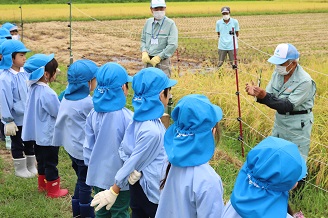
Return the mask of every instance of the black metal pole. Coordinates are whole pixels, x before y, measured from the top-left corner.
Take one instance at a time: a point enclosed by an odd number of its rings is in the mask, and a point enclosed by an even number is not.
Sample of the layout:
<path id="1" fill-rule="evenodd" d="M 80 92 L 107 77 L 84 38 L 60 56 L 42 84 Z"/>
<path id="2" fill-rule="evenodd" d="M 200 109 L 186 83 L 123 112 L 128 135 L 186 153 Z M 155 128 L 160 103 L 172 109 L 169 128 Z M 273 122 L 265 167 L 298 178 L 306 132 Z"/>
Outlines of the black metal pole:
<path id="1" fill-rule="evenodd" d="M 22 7 L 20 4 L 19 9 L 20 7 L 20 13 L 21 17 L 20 15 L 21 21 L 20 25 L 21 29 L 21 41 L 23 42 L 24 35 L 23 20 L 22 11 Z"/>

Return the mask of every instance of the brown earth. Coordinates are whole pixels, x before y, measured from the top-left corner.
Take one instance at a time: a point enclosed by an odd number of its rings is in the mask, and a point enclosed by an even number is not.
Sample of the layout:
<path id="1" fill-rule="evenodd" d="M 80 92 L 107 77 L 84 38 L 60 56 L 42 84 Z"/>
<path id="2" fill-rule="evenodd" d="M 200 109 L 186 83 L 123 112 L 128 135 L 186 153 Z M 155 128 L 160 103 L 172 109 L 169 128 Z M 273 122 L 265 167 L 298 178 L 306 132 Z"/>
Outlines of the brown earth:
<path id="1" fill-rule="evenodd" d="M 315 55 L 321 57 L 328 53 L 328 30 L 325 26 L 328 21 L 328 17 L 327 13 L 309 14 L 271 15 L 238 16 L 233 18 L 238 19 L 240 26 L 239 59 L 245 64 L 256 61 L 262 58 L 267 59 L 277 44 L 286 42 L 293 43 L 300 51 L 303 59 L 309 56 Z M 133 74 L 142 68 L 140 46 L 140 38 L 145 19 L 104 21 L 99 21 L 95 19 L 94 21 L 72 22 L 72 51 L 74 60 L 83 58 L 87 58 L 92 60 L 99 64 L 103 64 L 110 61 L 118 62 L 128 69 L 129 73 Z M 178 52 L 172 58 L 173 66 L 176 66 L 179 58 L 179 67 L 186 69 L 208 67 L 216 64 L 217 54 L 217 34 L 215 31 L 215 24 L 219 17 L 207 17 L 203 18 L 174 18 L 179 31 L 179 45 Z M 24 24 L 24 44 L 34 52 L 55 53 L 60 64 L 68 65 L 69 61 L 69 33 L 68 22 L 42 22 L 40 23 L 28 23 Z"/>

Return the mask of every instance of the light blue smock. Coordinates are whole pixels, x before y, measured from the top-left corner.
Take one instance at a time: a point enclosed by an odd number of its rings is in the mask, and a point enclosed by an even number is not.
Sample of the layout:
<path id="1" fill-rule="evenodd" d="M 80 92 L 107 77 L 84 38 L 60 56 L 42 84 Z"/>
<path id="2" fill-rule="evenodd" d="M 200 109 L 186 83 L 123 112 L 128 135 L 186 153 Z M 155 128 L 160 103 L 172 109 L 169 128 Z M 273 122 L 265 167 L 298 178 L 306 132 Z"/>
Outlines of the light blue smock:
<path id="1" fill-rule="evenodd" d="M 239 24 L 238 20 L 231 18 L 230 19 L 228 23 L 225 23 L 223 19 L 218 20 L 216 23 L 216 32 L 220 32 L 220 35 L 218 45 L 218 49 L 223 50 L 232 50 L 234 49 L 233 44 L 233 36 L 229 34 L 229 31 L 232 31 L 232 28 L 234 28 L 234 31 L 237 32 L 239 31 Z M 238 42 L 236 34 L 235 36 L 235 42 L 236 50 L 238 47 Z"/>
<path id="2" fill-rule="evenodd" d="M 152 18 L 147 19 L 142 32 L 141 41 L 141 52 L 147 51 L 150 56 L 159 56 L 162 60 L 169 58 L 173 55 L 176 50 L 178 46 L 178 30 L 175 23 L 172 19 L 166 17 L 161 20 L 157 22 Z M 158 44 L 151 44 L 151 38 L 158 39 Z"/>
<path id="3" fill-rule="evenodd" d="M 201 165 L 192 167 L 178 167 L 171 165 L 170 171 L 169 171 L 165 185 L 160 195 L 160 199 L 156 215 L 156 218 L 211 218 L 216 218 L 220 217 L 224 209 L 222 181 L 220 177 L 208 163 L 206 163 Z"/>
<path id="4" fill-rule="evenodd" d="M 121 145 L 120 155 L 124 162 L 123 166 L 117 173 L 115 177 L 115 182 L 120 188 L 128 184 L 128 176 L 135 170 L 143 173 L 139 181 L 139 182 L 148 200 L 157 205 L 159 201 L 159 188 L 163 168 L 166 163 L 167 157 L 164 148 L 164 140 L 165 128 L 160 119 L 148 120 L 143 122 L 133 121 L 128 127 Z"/>
<path id="5" fill-rule="evenodd" d="M 230 201 L 225 205 L 224 211 L 222 215 L 222 218 L 242 218 L 235 210 L 232 205 Z M 286 217 L 287 218 L 294 218 L 291 215 L 287 214 Z M 287 208 L 287 205 L 286 206 Z"/>
<path id="6" fill-rule="evenodd" d="M 4 124 L 10 122 L 14 121 L 17 126 L 22 126 L 23 124 L 24 112 L 26 107 L 26 103 L 28 90 L 26 81 L 28 80 L 29 73 L 25 72 L 24 68 L 20 68 L 20 72 L 17 72 L 11 68 L 7 70 L 3 70 L 0 76 L 0 91 L 1 89 L 0 97 L 1 113 L 2 119 L 1 119 Z"/>
<path id="7" fill-rule="evenodd" d="M 60 104 L 56 93 L 46 84 L 42 82 L 37 82 L 30 87 L 29 92 L 28 98 L 26 104 L 26 108 L 23 125 L 22 133 L 22 137 L 23 141 L 36 141 L 36 144 L 42 146 L 52 146 L 54 128 Z"/>
<path id="8" fill-rule="evenodd" d="M 93 103 L 90 95 L 80 100 L 68 100 L 64 97 L 60 104 L 58 115 L 56 120 L 54 132 L 54 136 L 52 144 L 57 146 L 63 145 L 66 151 L 73 157 L 80 160 L 83 160 L 83 146 L 85 138 L 85 129 L 86 119 L 89 113 L 93 107 Z"/>
<path id="9" fill-rule="evenodd" d="M 314 105 L 314 101 L 316 90 L 316 85 L 309 74 L 304 71 L 302 67 L 299 64 L 292 75 L 285 84 L 284 81 L 284 77 L 276 72 L 274 72 L 270 81 L 266 88 L 266 92 L 273 94 L 275 97 L 283 99 L 287 98 L 293 105 L 293 111 L 299 111 L 312 109 Z M 310 140 L 313 123 L 314 122 L 313 111 L 307 114 L 291 115 L 283 115 L 276 112 L 274 126 L 272 132 L 272 136 L 285 139 L 298 145 L 300 152 L 306 161 L 309 152 Z"/>
<path id="10" fill-rule="evenodd" d="M 115 182 L 115 176 L 118 170 L 123 166 L 123 162 L 119 154 L 119 147 L 125 134 L 125 131 L 133 117 L 133 112 L 126 108 L 123 108 L 119 110 L 111 112 L 96 112 L 93 108 L 91 111 L 86 120 L 85 133 L 86 138 L 83 149 L 84 161 L 88 168 L 86 184 L 90 186 L 95 186 L 104 189 L 109 189 Z M 123 191 L 128 189 L 128 184 L 121 187 Z"/>

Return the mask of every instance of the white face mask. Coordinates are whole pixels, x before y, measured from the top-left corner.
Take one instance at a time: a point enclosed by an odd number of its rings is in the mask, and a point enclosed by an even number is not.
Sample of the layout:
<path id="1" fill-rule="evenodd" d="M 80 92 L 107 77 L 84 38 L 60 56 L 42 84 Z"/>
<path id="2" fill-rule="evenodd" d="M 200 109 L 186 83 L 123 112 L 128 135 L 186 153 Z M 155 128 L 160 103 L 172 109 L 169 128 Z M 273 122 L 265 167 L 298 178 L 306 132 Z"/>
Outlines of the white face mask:
<path id="1" fill-rule="evenodd" d="M 283 76 L 288 75 L 292 69 L 292 67 L 288 72 L 286 69 L 292 62 L 287 66 L 276 65 L 275 71 L 279 74 Z"/>
<path id="2" fill-rule="evenodd" d="M 153 15 L 156 20 L 160 20 L 164 18 L 165 16 L 165 11 L 153 11 Z"/>
<path id="3" fill-rule="evenodd" d="M 20 40 L 20 35 L 12 35 L 12 40 Z"/>
<path id="4" fill-rule="evenodd" d="M 229 14 L 227 15 L 223 15 L 223 20 L 229 20 L 230 19 L 230 15 Z"/>

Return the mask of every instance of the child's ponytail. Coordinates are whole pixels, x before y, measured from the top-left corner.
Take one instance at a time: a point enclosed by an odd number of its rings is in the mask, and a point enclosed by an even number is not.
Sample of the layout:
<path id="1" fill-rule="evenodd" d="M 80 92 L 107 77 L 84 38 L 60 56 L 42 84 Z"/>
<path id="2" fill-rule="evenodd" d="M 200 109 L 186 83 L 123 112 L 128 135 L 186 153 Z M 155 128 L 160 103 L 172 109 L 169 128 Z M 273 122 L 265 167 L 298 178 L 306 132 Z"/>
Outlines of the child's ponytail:
<path id="1" fill-rule="evenodd" d="M 161 180 L 160 185 L 160 189 L 161 191 L 164 187 L 167 179 L 167 177 L 171 167 L 171 163 L 169 161 L 167 168 L 166 169 L 165 176 L 163 180 Z"/>

